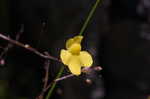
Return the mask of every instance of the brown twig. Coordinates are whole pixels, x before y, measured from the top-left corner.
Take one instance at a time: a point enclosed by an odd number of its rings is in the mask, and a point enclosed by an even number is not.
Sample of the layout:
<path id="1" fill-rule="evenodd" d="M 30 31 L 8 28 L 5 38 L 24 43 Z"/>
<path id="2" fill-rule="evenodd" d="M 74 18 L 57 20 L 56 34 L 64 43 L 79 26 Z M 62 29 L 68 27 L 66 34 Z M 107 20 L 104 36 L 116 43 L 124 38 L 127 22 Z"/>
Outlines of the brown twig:
<path id="1" fill-rule="evenodd" d="M 60 78 L 54 80 L 54 82 L 56 82 L 67 79 L 68 78 L 75 76 L 74 74 L 71 74 L 64 76 Z"/>
<path id="2" fill-rule="evenodd" d="M 38 51 L 34 48 L 27 44 L 22 44 L 24 43 L 19 42 L 16 40 L 11 39 L 11 38 L 6 36 L 1 33 L 0 34 L 0 38 L 1 38 L 11 43 L 12 44 L 14 44 L 21 47 L 26 49 L 34 53 L 43 58 L 48 59 L 54 60 L 60 62 L 62 62 L 60 60 L 52 56 L 49 56 L 42 53 Z"/>
<path id="3" fill-rule="evenodd" d="M 85 73 L 89 74 L 90 73 L 93 71 L 101 71 L 103 69 L 99 66 L 95 66 L 93 67 L 86 67 L 82 69 L 82 72 Z M 47 86 L 44 91 L 46 92 L 51 86 L 53 82 L 54 83 L 55 82 L 56 83 L 62 80 L 68 79 L 69 78 L 75 76 L 74 74 L 71 74 L 64 76 L 60 78 L 56 79 L 48 85 Z"/>
<path id="4" fill-rule="evenodd" d="M 13 47 L 13 45 L 14 44 L 10 43 L 4 48 L 3 47 L 3 52 L 1 53 L 0 58 L 1 58 L 7 53 L 9 49 Z M 24 26 L 22 24 L 21 27 L 19 31 L 16 36 L 16 39 L 15 39 L 17 42 L 24 31 Z"/>
<path id="5" fill-rule="evenodd" d="M 47 85 L 48 81 L 49 71 L 50 60 L 47 60 L 45 63 L 44 70 L 45 68 L 45 76 L 44 81 L 44 85 L 43 89 L 45 89 Z M 49 55 L 46 51 L 46 55 L 48 55 L 49 57 Z"/>
<path id="6" fill-rule="evenodd" d="M 101 71 L 103 69 L 99 66 L 94 66 L 96 67 L 87 67 L 82 69 L 82 72 L 85 73 L 90 73 L 92 71 Z M 56 82 L 69 78 L 74 76 L 76 75 L 70 74 L 65 76 L 64 76 L 60 78 L 53 80 Z"/>
<path id="7" fill-rule="evenodd" d="M 43 80 L 43 84 L 44 82 L 43 87 L 43 88 L 39 95 L 35 98 L 38 99 L 43 99 L 45 91 L 46 86 L 47 88 L 48 80 L 49 70 L 50 60 L 47 59 L 45 62 L 44 66 L 45 72 L 45 76 Z M 50 55 L 46 52 L 45 53 L 46 55 Z"/>

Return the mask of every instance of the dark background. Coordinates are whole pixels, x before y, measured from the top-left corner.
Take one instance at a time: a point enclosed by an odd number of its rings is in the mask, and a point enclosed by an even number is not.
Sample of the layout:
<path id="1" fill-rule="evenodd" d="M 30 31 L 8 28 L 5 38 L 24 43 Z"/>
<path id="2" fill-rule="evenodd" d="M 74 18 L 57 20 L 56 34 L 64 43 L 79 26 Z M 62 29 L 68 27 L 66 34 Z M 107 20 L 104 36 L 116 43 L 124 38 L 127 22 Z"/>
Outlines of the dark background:
<path id="1" fill-rule="evenodd" d="M 103 69 L 101 72 L 97 73 L 94 72 L 89 75 L 82 75 L 79 77 L 75 77 L 59 82 L 51 99 L 104 99 L 148 99 L 150 92 L 150 24 L 149 26 L 150 18 L 150 0 L 102 0 L 87 28 L 84 33 L 83 48 L 91 52 L 94 58 L 94 62 L 93 66 L 101 65 Z M 65 40 L 68 38 L 78 34 L 92 6 L 96 2 L 93 0 L 0 0 L 0 32 L 14 39 L 22 26 L 24 27 L 24 31 L 19 40 L 19 41 L 32 46 L 42 52 L 47 51 L 53 56 L 59 57 L 59 50 L 65 47 Z M 41 90 L 42 84 L 42 79 L 44 75 L 44 70 L 43 65 L 45 60 L 34 54 L 20 47 L 14 46 L 13 48 L 9 49 L 7 53 L 1 57 L 6 63 L 0 66 L 0 99 L 35 99 Z M 51 61 L 49 78 L 52 80 L 58 71 L 61 64 Z M 9 43 L 1 39 L 0 42 L 0 46 L 5 47 Z M 84 81 L 88 78 L 94 82 L 89 85 Z M 0 52 L 3 52 L 2 48 Z"/>

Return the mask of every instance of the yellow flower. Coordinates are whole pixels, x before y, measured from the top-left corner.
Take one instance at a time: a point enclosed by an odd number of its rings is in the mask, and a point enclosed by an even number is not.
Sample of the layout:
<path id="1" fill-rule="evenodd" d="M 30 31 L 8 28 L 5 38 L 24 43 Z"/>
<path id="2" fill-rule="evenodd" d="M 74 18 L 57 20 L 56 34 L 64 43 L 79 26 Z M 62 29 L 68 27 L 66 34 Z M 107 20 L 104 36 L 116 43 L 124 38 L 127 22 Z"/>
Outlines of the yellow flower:
<path id="1" fill-rule="evenodd" d="M 81 42 L 83 38 L 83 36 L 76 36 L 72 38 L 71 37 L 68 41 L 67 39 L 66 45 L 66 49 L 68 50 L 63 49 L 61 50 L 60 57 L 63 63 L 67 66 L 68 66 L 68 67 L 72 74 L 76 75 L 80 75 L 81 73 L 81 67 L 90 67 L 92 65 L 93 61 L 93 60 L 90 54 L 86 51 L 81 51 Z"/>

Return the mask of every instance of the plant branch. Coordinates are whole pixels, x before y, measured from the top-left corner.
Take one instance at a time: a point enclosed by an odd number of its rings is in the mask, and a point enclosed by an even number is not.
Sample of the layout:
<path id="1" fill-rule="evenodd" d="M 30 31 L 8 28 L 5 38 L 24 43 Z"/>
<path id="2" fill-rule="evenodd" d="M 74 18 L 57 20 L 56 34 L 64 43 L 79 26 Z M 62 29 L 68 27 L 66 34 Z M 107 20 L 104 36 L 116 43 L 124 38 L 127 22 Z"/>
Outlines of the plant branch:
<path id="1" fill-rule="evenodd" d="M 100 0 L 96 0 L 96 2 L 92 8 L 88 16 L 81 29 L 79 33 L 79 35 L 82 35 L 86 28 L 88 24 L 94 13 L 97 7 L 100 2 Z"/>
<path id="2" fill-rule="evenodd" d="M 52 84 L 50 84 L 51 86 L 50 90 L 49 90 L 47 95 L 45 99 L 49 99 L 49 97 L 51 97 L 53 91 L 56 85 L 56 82 L 52 82 Z M 62 74 L 64 70 L 64 66 L 61 66 L 61 67 L 56 77 L 56 79 L 60 78 L 60 77 Z M 50 87 L 49 85 L 48 87 Z"/>
<path id="3" fill-rule="evenodd" d="M 75 76 L 74 74 L 70 74 L 62 77 L 60 77 L 56 79 L 48 85 L 47 86 L 44 91 L 46 91 L 51 87 L 53 83 L 56 83 L 62 80 L 68 79 L 69 78 Z M 93 67 L 86 67 L 82 69 L 83 74 L 84 73 L 88 73 L 87 74 L 93 71 L 101 71 L 103 69 L 99 66 L 95 66 Z"/>
<path id="4" fill-rule="evenodd" d="M 37 95 L 36 99 L 43 99 L 45 91 L 45 89 L 47 86 L 48 81 L 49 71 L 50 60 L 46 59 L 46 60 L 44 64 L 45 73 L 45 77 L 43 79 L 43 84 L 44 82 L 42 90 L 38 96 Z M 49 55 L 48 52 L 45 52 L 46 55 Z"/>
<path id="5" fill-rule="evenodd" d="M 82 72 L 86 73 L 90 73 L 92 71 L 101 71 L 103 69 L 99 66 L 95 66 L 95 67 L 84 68 L 83 67 Z M 67 79 L 76 75 L 72 74 L 69 74 L 69 75 L 64 76 L 60 78 L 54 80 L 54 82 L 56 82 Z"/>
<path id="6" fill-rule="evenodd" d="M 28 50 L 34 53 L 43 58 L 48 59 L 54 60 L 60 62 L 62 62 L 60 60 L 52 56 L 49 56 L 44 54 L 40 52 L 34 48 L 27 44 L 22 44 L 24 43 L 19 42 L 16 40 L 14 40 L 6 36 L 1 33 L 0 34 L 0 38 L 1 38 L 15 45 L 19 46 Z"/>
<path id="7" fill-rule="evenodd" d="M 2 59 L 3 56 L 7 53 L 9 49 L 13 47 L 13 45 L 14 44 L 10 43 L 4 48 L 3 47 L 3 52 L 1 53 L 0 58 Z M 24 31 L 24 27 L 25 26 L 21 25 L 21 29 L 19 31 L 16 36 L 16 39 L 14 40 L 17 40 L 17 42 Z"/>

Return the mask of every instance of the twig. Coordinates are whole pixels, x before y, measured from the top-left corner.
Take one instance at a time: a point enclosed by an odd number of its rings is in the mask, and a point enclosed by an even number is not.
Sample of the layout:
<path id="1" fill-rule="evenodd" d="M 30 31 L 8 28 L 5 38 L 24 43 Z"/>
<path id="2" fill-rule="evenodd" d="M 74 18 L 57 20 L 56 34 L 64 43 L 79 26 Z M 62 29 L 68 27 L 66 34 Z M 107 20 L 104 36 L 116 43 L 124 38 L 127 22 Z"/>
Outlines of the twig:
<path id="1" fill-rule="evenodd" d="M 5 48 L 2 49 L 5 50 L 1 53 L 0 58 L 2 58 L 4 54 L 5 55 L 8 51 L 9 49 L 13 47 L 13 44 L 9 43 Z M 19 31 L 16 36 L 16 39 L 15 39 L 17 42 L 24 31 L 24 26 L 22 24 L 21 27 Z"/>
<path id="2" fill-rule="evenodd" d="M 60 78 L 54 80 L 54 82 L 57 82 L 71 77 L 76 76 L 74 74 L 70 74 L 65 76 L 64 76 Z"/>
<path id="3" fill-rule="evenodd" d="M 43 80 L 44 84 L 43 83 L 43 88 L 39 95 L 35 98 L 37 99 L 43 99 L 45 91 L 45 89 L 47 86 L 48 81 L 49 71 L 50 60 L 46 60 L 44 66 L 45 72 L 45 76 Z M 46 55 L 49 55 L 48 52 L 45 52 Z"/>
<path id="4" fill-rule="evenodd" d="M 47 95 L 45 99 L 49 99 L 49 97 L 51 97 L 53 91 L 56 85 L 56 82 L 53 82 L 50 84 L 51 86 L 50 90 L 49 90 Z M 60 78 L 60 77 L 62 74 L 64 70 L 64 66 L 61 66 L 61 67 L 56 77 L 56 79 Z M 46 91 L 48 88 L 45 90 Z M 48 85 L 48 87 L 49 87 L 49 86 Z"/>
<path id="5" fill-rule="evenodd" d="M 62 80 L 68 79 L 69 78 L 75 76 L 74 74 L 70 74 L 65 76 L 64 76 L 60 78 L 55 79 L 55 80 L 48 85 L 47 86 L 44 91 L 46 92 L 52 85 L 54 83 L 56 83 Z M 96 66 L 92 67 L 86 67 L 82 69 L 83 74 L 84 73 L 88 73 L 88 74 L 92 72 L 93 71 L 101 71 L 103 69 L 99 66 Z"/>
<path id="6" fill-rule="evenodd" d="M 0 33 L 0 38 L 1 38 L 11 43 L 26 49 L 34 53 L 43 58 L 48 59 L 54 60 L 60 62 L 62 62 L 60 60 L 52 56 L 48 56 L 42 53 L 41 53 L 34 48 L 27 44 L 22 44 L 24 43 L 19 42 L 16 40 L 14 40 Z"/>
<path id="7" fill-rule="evenodd" d="M 44 84 L 43 91 L 46 87 L 48 82 L 49 70 L 50 60 L 47 60 L 45 63 L 44 70 L 45 68 L 45 73 Z M 46 51 L 46 55 L 48 55 L 49 57 L 49 55 Z"/>
<path id="8" fill-rule="evenodd" d="M 98 6 L 100 2 L 100 0 L 96 0 L 95 4 L 93 5 L 91 11 L 90 11 L 88 16 L 85 21 L 79 33 L 79 35 L 82 35 L 85 30 L 87 27 L 89 23 L 89 22 L 91 19 L 93 15 L 96 10 L 96 9 Z"/>
<path id="9" fill-rule="evenodd" d="M 99 66 L 95 66 L 95 67 L 88 68 L 87 66 L 87 68 L 83 68 L 82 71 L 84 73 L 90 73 L 92 71 L 101 71 L 103 69 Z M 70 74 L 65 76 L 64 76 L 60 78 L 54 80 L 54 82 L 56 82 L 67 79 L 68 78 L 75 76 L 76 75 Z"/>

